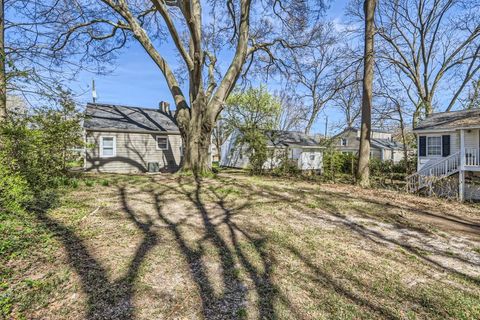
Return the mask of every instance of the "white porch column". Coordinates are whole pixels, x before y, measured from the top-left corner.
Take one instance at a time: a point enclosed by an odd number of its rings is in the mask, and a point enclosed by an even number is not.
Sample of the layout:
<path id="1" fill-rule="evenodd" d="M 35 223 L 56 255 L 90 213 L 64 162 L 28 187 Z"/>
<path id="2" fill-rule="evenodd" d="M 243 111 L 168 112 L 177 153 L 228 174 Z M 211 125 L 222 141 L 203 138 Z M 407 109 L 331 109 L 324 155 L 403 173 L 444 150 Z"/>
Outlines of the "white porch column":
<path id="1" fill-rule="evenodd" d="M 460 158 L 459 179 L 459 199 L 460 201 L 464 201 L 465 188 L 465 134 L 464 129 L 460 129 Z"/>

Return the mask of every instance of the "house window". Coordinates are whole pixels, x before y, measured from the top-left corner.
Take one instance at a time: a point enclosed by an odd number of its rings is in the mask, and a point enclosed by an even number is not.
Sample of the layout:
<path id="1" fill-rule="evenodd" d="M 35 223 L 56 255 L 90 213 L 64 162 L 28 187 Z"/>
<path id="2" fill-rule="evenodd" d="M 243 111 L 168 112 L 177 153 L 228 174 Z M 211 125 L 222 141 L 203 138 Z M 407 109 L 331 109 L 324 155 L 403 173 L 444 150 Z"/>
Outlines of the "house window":
<path id="1" fill-rule="evenodd" d="M 168 137 L 161 136 L 157 136 L 156 138 L 157 144 L 156 149 L 159 150 L 168 150 Z"/>
<path id="2" fill-rule="evenodd" d="M 310 160 L 313 161 L 315 160 L 315 155 L 310 155 Z"/>
<path id="3" fill-rule="evenodd" d="M 428 137 L 427 140 L 427 156 L 441 156 L 442 141 L 440 136 L 435 136 L 433 137 Z"/>
<path id="4" fill-rule="evenodd" d="M 341 141 L 341 146 L 347 146 L 347 139 L 346 138 L 342 138 Z"/>
<path id="5" fill-rule="evenodd" d="M 115 137 L 101 137 L 101 141 L 100 156 L 103 157 L 114 157 L 116 154 L 116 142 Z"/>

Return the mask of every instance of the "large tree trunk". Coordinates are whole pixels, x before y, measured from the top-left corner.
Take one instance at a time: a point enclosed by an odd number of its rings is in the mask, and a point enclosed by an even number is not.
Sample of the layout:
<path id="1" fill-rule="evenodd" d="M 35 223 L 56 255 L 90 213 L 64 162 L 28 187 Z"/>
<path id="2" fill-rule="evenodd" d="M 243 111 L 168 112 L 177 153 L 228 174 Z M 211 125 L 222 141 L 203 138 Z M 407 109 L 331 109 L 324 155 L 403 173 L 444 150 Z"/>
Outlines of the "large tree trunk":
<path id="1" fill-rule="evenodd" d="M 211 111 L 207 106 L 206 98 L 200 93 L 198 98 L 193 102 L 189 114 L 186 113 L 182 115 L 177 115 L 177 119 L 179 120 L 184 147 L 184 155 L 182 167 L 182 171 L 192 171 L 197 175 L 201 175 L 211 171 L 211 161 L 209 153 L 209 149 L 211 142 L 211 136 L 214 123 Z"/>
<path id="2" fill-rule="evenodd" d="M 6 99 L 6 76 L 5 63 L 6 59 L 4 38 L 5 30 L 4 0 L 0 0 L 0 122 L 4 120 L 7 114 Z"/>
<path id="3" fill-rule="evenodd" d="M 374 25 L 374 11 L 375 13 L 376 0 L 365 0 L 364 4 L 365 20 L 365 35 L 364 58 L 364 68 L 363 87 L 362 106 L 361 129 L 359 155 L 356 178 L 357 176 L 357 183 L 361 186 L 366 187 L 370 185 L 370 173 L 369 169 L 370 151 L 371 117 L 371 111 L 373 84 L 374 52 L 374 36 L 375 32 Z"/>

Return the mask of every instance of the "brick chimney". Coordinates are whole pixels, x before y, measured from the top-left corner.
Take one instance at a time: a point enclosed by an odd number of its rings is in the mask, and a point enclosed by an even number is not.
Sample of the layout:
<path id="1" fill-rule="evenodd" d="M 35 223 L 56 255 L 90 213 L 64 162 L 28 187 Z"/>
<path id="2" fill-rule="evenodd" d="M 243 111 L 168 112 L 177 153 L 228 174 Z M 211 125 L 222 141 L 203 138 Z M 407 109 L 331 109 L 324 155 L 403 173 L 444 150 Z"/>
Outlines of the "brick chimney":
<path id="1" fill-rule="evenodd" d="M 164 101 L 161 101 L 159 104 L 159 108 L 161 112 L 168 114 L 170 113 L 169 103 Z"/>

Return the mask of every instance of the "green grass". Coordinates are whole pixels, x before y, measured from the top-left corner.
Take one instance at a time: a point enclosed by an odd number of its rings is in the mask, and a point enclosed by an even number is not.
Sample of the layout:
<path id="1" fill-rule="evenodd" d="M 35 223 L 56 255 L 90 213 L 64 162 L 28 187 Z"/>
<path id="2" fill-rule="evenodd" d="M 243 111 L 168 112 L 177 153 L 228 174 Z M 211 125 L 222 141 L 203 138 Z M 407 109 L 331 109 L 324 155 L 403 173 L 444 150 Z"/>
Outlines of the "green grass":
<path id="1" fill-rule="evenodd" d="M 193 177 L 181 175 L 158 176 L 110 175 L 87 176 L 65 184 L 56 207 L 46 213 L 49 223 L 43 223 L 35 213 L 8 214 L 0 213 L 0 318 L 84 319 L 86 311 L 103 317 L 114 310 L 120 319 L 128 309 L 115 309 L 130 302 L 134 318 L 143 319 L 164 318 L 206 318 L 201 306 L 211 307 L 210 313 L 229 311 L 227 318 L 254 319 L 259 313 L 266 318 L 289 319 L 480 319 L 480 287 L 475 278 L 437 267 L 425 260 L 442 254 L 449 259 L 464 259 L 453 246 L 438 253 L 429 248 L 389 243 L 379 235 L 387 224 L 396 229 L 418 230 L 417 204 L 406 205 L 394 202 L 403 194 L 396 193 L 387 206 L 382 204 L 385 195 L 379 193 L 375 201 L 369 200 L 364 191 L 356 191 L 349 186 L 330 185 L 274 178 L 231 175 L 226 172 L 214 178 L 203 178 L 201 191 L 197 190 Z M 438 232 L 422 232 L 426 238 L 442 232 L 437 241 L 448 243 L 456 234 L 437 225 Z M 459 217 L 471 207 L 456 205 Z M 434 209 L 446 203 L 433 201 L 426 205 Z M 465 251 L 480 254 L 480 244 Z M 402 215 L 398 216 L 398 206 L 402 205 Z"/>

